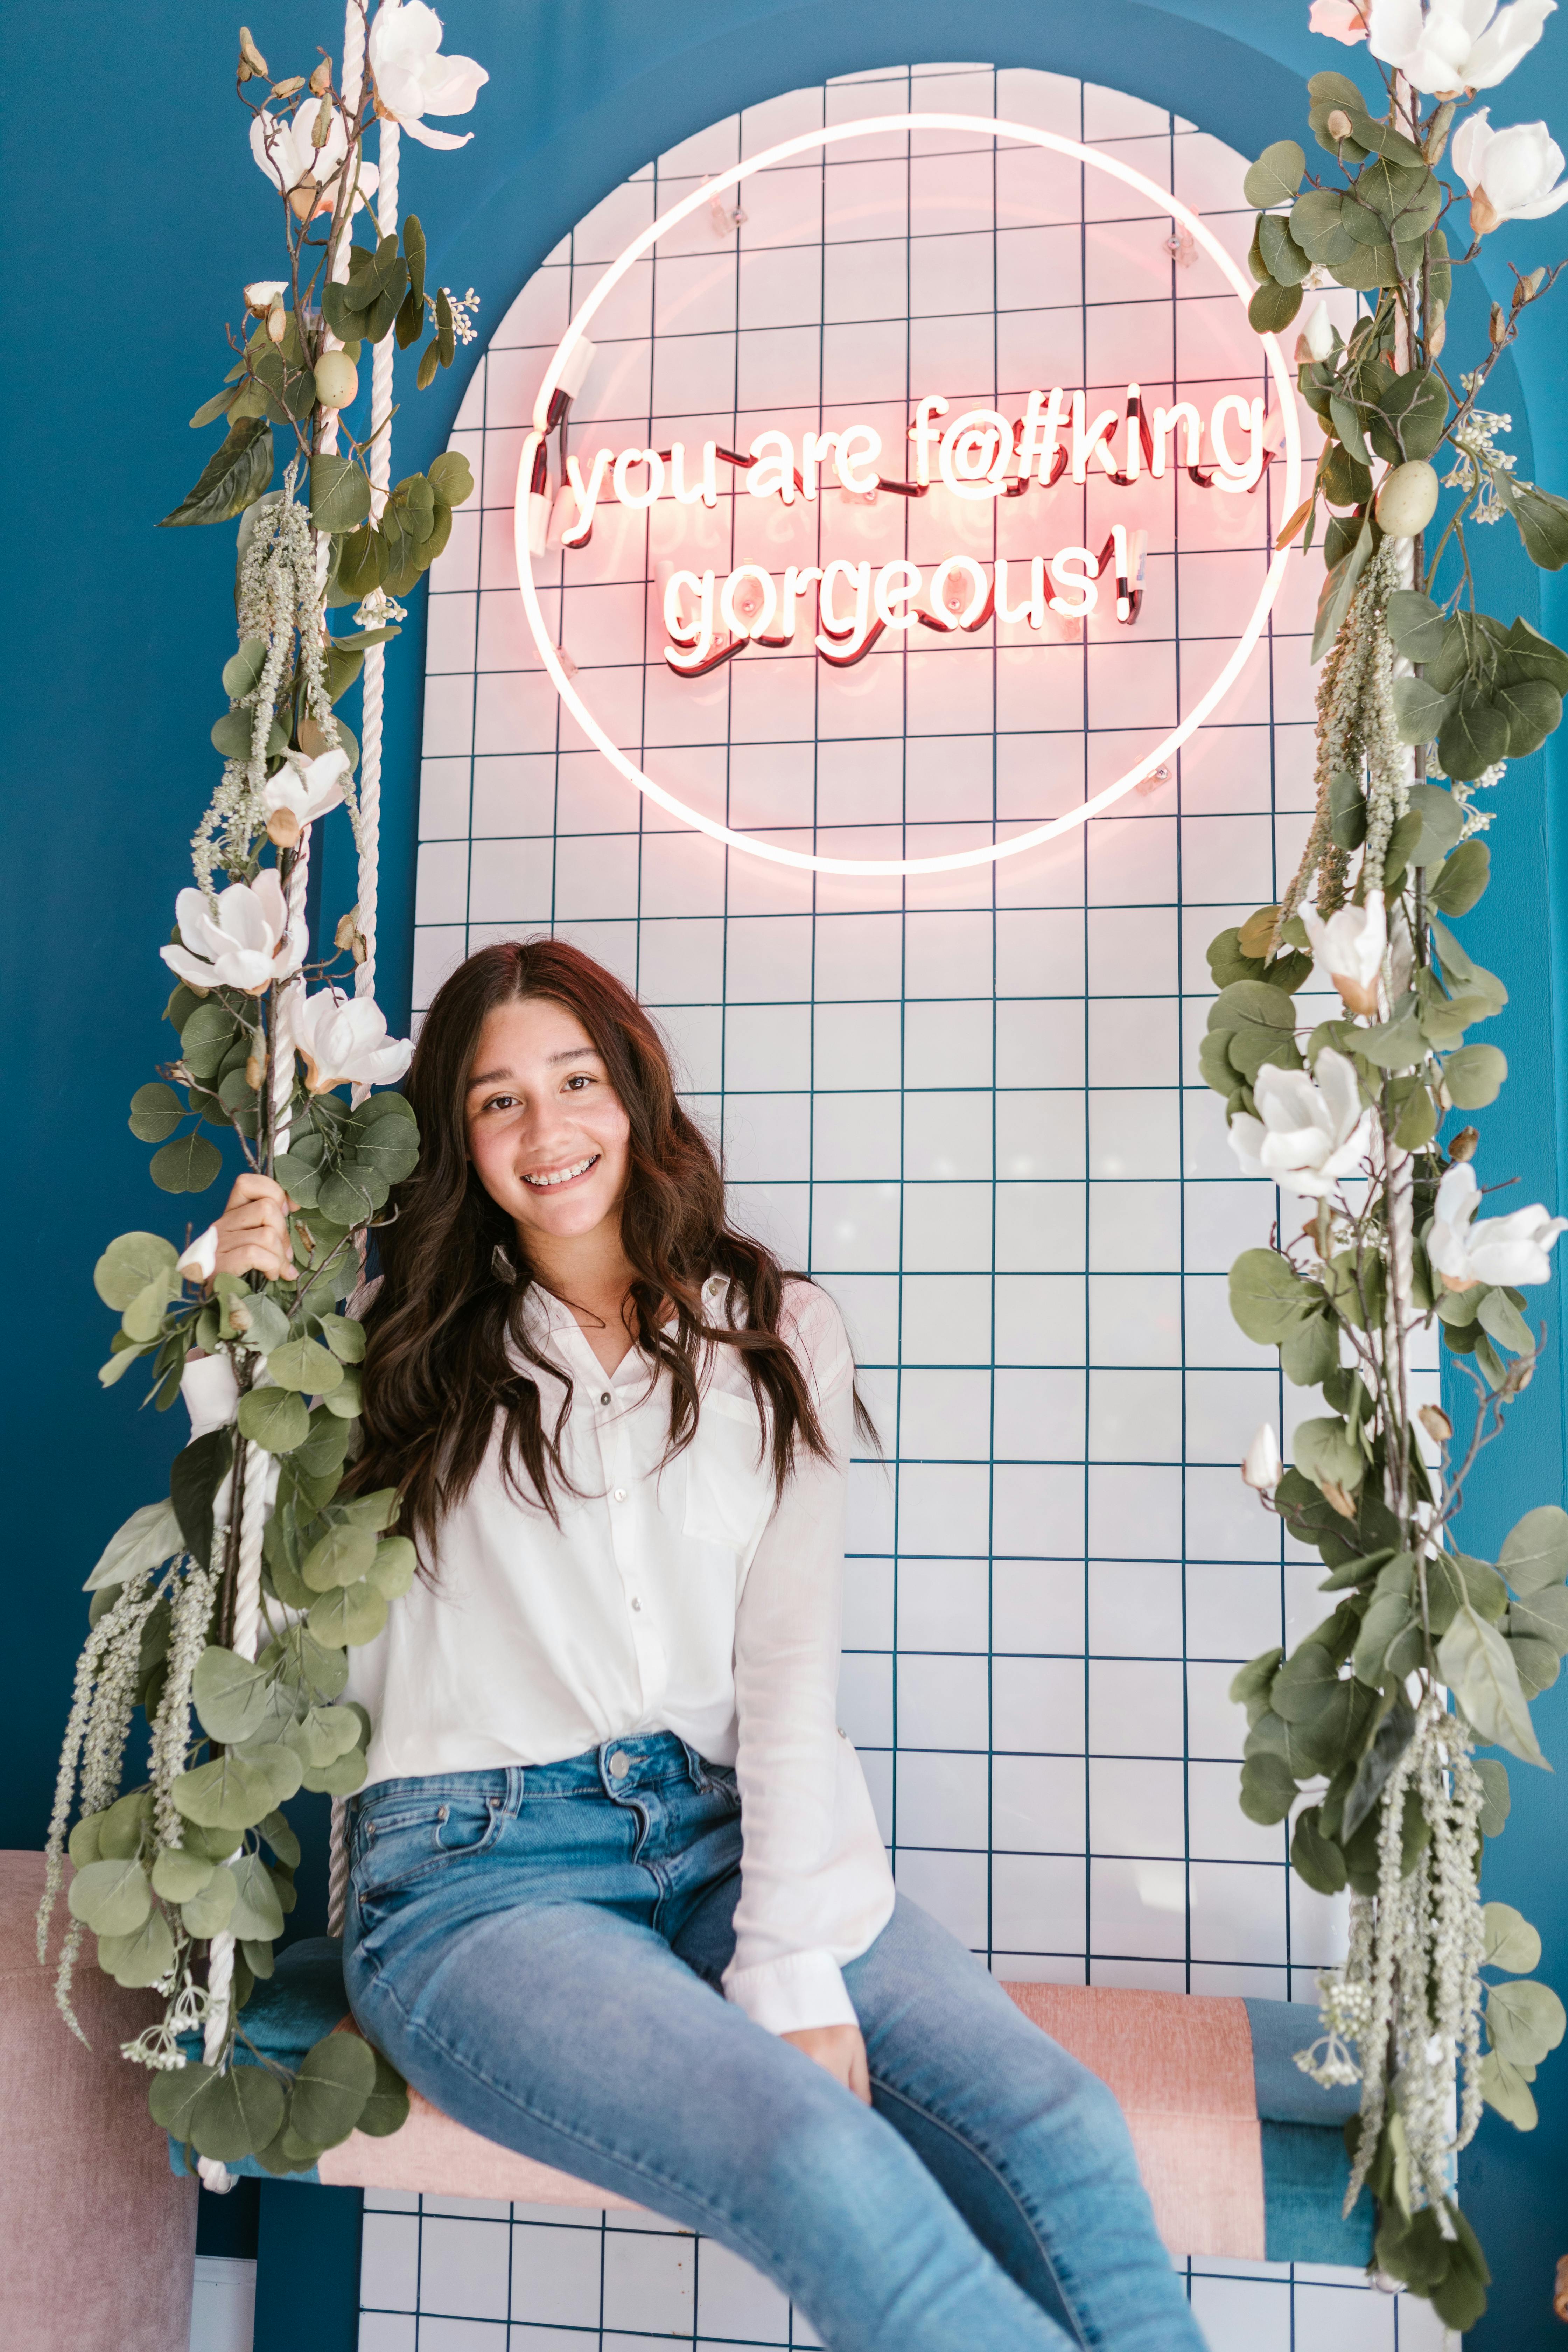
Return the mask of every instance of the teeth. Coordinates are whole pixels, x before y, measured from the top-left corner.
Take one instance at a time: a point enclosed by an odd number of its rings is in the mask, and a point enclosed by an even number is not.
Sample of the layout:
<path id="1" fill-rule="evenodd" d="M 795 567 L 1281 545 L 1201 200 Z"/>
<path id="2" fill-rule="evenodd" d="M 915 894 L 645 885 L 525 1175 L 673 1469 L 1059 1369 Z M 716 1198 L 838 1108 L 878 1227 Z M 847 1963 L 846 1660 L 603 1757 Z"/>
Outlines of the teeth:
<path id="1" fill-rule="evenodd" d="M 572 1167 L 544 1174 L 524 1176 L 524 1181 L 536 1189 L 546 1189 L 567 1181 L 584 1172 L 594 1164 L 597 1155 L 592 1155 Z"/>

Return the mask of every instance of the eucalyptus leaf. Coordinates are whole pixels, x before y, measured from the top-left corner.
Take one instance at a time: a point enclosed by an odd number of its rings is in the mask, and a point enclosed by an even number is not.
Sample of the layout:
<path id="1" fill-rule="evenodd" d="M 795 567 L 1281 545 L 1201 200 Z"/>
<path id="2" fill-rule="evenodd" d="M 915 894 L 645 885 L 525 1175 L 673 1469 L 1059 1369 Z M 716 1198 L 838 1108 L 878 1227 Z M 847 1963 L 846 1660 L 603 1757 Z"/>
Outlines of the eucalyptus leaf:
<path id="1" fill-rule="evenodd" d="M 1524 2072 L 1491 2050 L 1483 2056 L 1479 2071 L 1479 2082 L 1483 2100 L 1521 2132 L 1535 2129 L 1538 2120 L 1538 2111 Z"/>
<path id="2" fill-rule="evenodd" d="M 1394 682 L 1393 696 L 1398 734 L 1401 741 L 1415 745 L 1434 741 L 1457 703 L 1457 694 L 1441 694 L 1425 678 L 1402 676 Z"/>
<path id="3" fill-rule="evenodd" d="M 1397 652 L 1413 662 L 1425 664 L 1435 660 L 1441 652 L 1447 625 L 1440 608 L 1430 596 L 1413 590 L 1399 590 L 1389 595 L 1386 616 L 1388 634 Z"/>
<path id="4" fill-rule="evenodd" d="M 376 1537 L 368 1529 L 347 1524 L 331 1527 L 310 1549 L 301 1562 L 301 1578 L 313 1592 L 321 1593 L 357 1583 L 364 1578 L 376 1552 Z"/>
<path id="5" fill-rule="evenodd" d="M 360 1363 L 365 1351 L 365 1332 L 363 1325 L 353 1318 L 337 1315 L 326 1315 L 320 1318 L 323 1340 L 342 1363 Z"/>
<path id="6" fill-rule="evenodd" d="M 270 1454 L 284 1455 L 304 1442 L 310 1432 L 310 1412 L 303 1397 L 292 1390 L 278 1387 L 252 1388 L 238 1399 L 237 1423 L 243 1435 Z"/>
<path id="7" fill-rule="evenodd" d="M 1294 1324 L 1279 1340 L 1280 1366 L 1287 1380 L 1298 1387 L 1315 1387 L 1327 1378 L 1339 1367 L 1339 1328 L 1331 1316 L 1324 1311 L 1310 1313 Z"/>
<path id="8" fill-rule="evenodd" d="M 178 1253 L 160 1235 L 132 1232 L 116 1238 L 98 1260 L 93 1274 L 94 1287 L 104 1303 L 118 1312 L 124 1312 L 159 1274 L 173 1273 Z"/>
<path id="9" fill-rule="evenodd" d="M 187 2060 L 182 2068 L 154 2074 L 148 2091 L 148 2105 L 153 2120 L 179 2143 L 188 2142 L 190 2135 L 190 2115 L 195 2104 L 208 2083 L 216 2078 L 216 2070 L 204 2063 Z"/>
<path id="10" fill-rule="evenodd" d="M 1509 1645 L 1497 1627 L 1485 1622 L 1467 1601 L 1460 1609 L 1438 1647 L 1438 1670 L 1481 1741 L 1503 1746 L 1523 1760 L 1545 1766 Z"/>
<path id="11" fill-rule="evenodd" d="M 1492 1838 L 1500 1834 L 1506 1824 L 1510 1808 L 1510 1795 L 1506 1767 L 1500 1759 L 1481 1758 L 1476 1759 L 1475 1769 L 1483 1787 L 1484 1800 L 1479 1825 L 1484 1837 Z"/>
<path id="12" fill-rule="evenodd" d="M 1415 1716 L 1403 1691 L 1396 1691 L 1364 1755 L 1359 1760 L 1353 1780 L 1343 1800 L 1341 1815 L 1341 1833 L 1347 1842 L 1373 1812 L 1391 1774 L 1414 1736 Z"/>
<path id="13" fill-rule="evenodd" d="M 133 1857 L 90 1862 L 71 1879 L 67 1902 L 72 1916 L 100 1936 L 113 1937 L 129 1933 L 141 1927 L 153 1908 L 153 1891 L 140 1861 Z"/>
<path id="14" fill-rule="evenodd" d="M 1280 284 L 1271 279 L 1269 283 L 1258 287 L 1251 298 L 1248 306 L 1248 320 L 1255 331 L 1260 334 L 1279 333 L 1288 327 L 1300 311 L 1303 299 L 1300 283 Z M 1302 277 L 1306 276 L 1313 265 L 1303 256 Z"/>
<path id="15" fill-rule="evenodd" d="M 210 1644 L 198 1659 L 193 1677 L 192 1696 L 198 1717 L 210 1738 L 237 1746 L 267 1734 L 282 1721 L 292 1719 L 291 1701 L 260 1668 L 226 1648 Z"/>
<path id="16" fill-rule="evenodd" d="M 340 2144 L 353 2130 L 376 2083 L 376 2059 L 368 2043 L 355 2032 L 345 2031 L 326 2035 L 305 2054 L 297 2073 L 290 2102 L 290 2125 L 303 2138 L 321 2148 Z"/>
<path id="17" fill-rule="evenodd" d="M 1501 2058 L 1514 2064 L 1539 2065 L 1563 2040 L 1566 2022 L 1563 2003 L 1552 1989 L 1536 1980 L 1503 1982 L 1489 1988 L 1485 2015 L 1489 2042 Z"/>
<path id="18" fill-rule="evenodd" d="M 1535 1348 L 1535 1338 L 1529 1326 L 1502 1288 L 1492 1287 L 1484 1292 L 1478 1309 L 1478 1319 L 1495 1342 L 1516 1353 L 1532 1353 Z"/>
<path id="19" fill-rule="evenodd" d="M 401 2128 L 409 2113 L 408 2089 L 402 2076 L 382 2053 L 374 2050 L 375 2072 L 374 2086 L 359 2116 L 356 2129 L 370 2137 L 387 2137 Z"/>
<path id="20" fill-rule="evenodd" d="M 1513 1906 L 1491 1900 L 1481 1906 L 1485 1938 L 1480 1965 L 1499 1969 L 1513 1975 L 1525 1976 L 1538 1966 L 1542 1956 L 1542 1940 L 1538 1932 Z"/>
<path id="21" fill-rule="evenodd" d="M 310 499 L 311 519 L 320 531 L 347 534 L 365 522 L 371 511 L 371 485 L 362 467 L 351 457 L 318 452 L 310 460 Z"/>
<path id="22" fill-rule="evenodd" d="M 263 1766 L 233 1753 L 227 1753 L 177 1777 L 173 1785 L 174 1803 L 182 1814 L 200 1826 L 238 1832 L 263 1820 L 280 1800 L 273 1794 L 274 1780 Z"/>
<path id="23" fill-rule="evenodd" d="M 116 1935 L 99 1935 L 98 1965 L 125 1988 L 149 1988 L 165 1976 L 174 1962 L 174 1937 L 163 1911 L 153 1908 L 141 1925 L 132 1931 Z"/>
<path id="24" fill-rule="evenodd" d="M 1506 1079 L 1508 1069 L 1506 1058 L 1499 1047 L 1479 1044 L 1463 1046 L 1449 1055 L 1444 1066 L 1444 1079 L 1455 1107 L 1466 1109 L 1485 1107 L 1495 1099 Z"/>
<path id="25" fill-rule="evenodd" d="M 228 1865 L 237 1885 L 237 1896 L 228 1931 L 244 1940 L 268 1940 L 282 1935 L 285 1921 L 275 1886 L 264 1863 L 258 1854 L 249 1853 Z"/>
<path id="26" fill-rule="evenodd" d="M 186 1115 L 186 1108 L 172 1087 L 161 1081 L 154 1081 L 139 1087 L 132 1097 L 128 1125 L 140 1141 L 160 1143 L 168 1138 Z"/>
<path id="27" fill-rule="evenodd" d="M 1428 884 L 1428 901 L 1438 913 L 1458 918 L 1470 910 L 1485 892 L 1489 877 L 1489 850 L 1483 841 L 1472 838 L 1460 844 Z"/>
<path id="28" fill-rule="evenodd" d="M 271 1848 L 279 1863 L 290 1868 L 298 1868 L 301 1859 L 301 1851 L 298 1838 L 282 1811 L 274 1811 L 258 1825 L 259 1833 Z"/>
<path id="29" fill-rule="evenodd" d="M 402 1597 L 411 1588 L 417 1568 L 417 1557 L 413 1543 L 405 1538 L 394 1536 L 384 1538 L 376 1547 L 374 1557 L 366 1572 L 371 1584 L 388 1601 Z"/>
<path id="30" fill-rule="evenodd" d="M 1507 1623 L 1510 1640 L 1533 1640 L 1548 1644 L 1560 1657 L 1568 1654 L 1568 1589 L 1552 1585 L 1513 1601 L 1509 1610 Z"/>
<path id="31" fill-rule="evenodd" d="M 342 1798 L 353 1793 L 363 1784 L 366 1776 L 366 1759 L 362 1749 L 354 1748 L 323 1765 L 305 1767 L 302 1785 L 310 1790 Z"/>
<path id="32" fill-rule="evenodd" d="M 1408 806 L 1422 817 L 1422 833 L 1407 857 L 1408 865 L 1418 867 L 1436 867 L 1459 840 L 1465 815 L 1451 793 L 1435 785 L 1417 782 L 1408 786 Z M 1408 680 L 1400 682 L 1408 686 L 1419 681 Z"/>
<path id="33" fill-rule="evenodd" d="M 1298 1793 L 1296 1780 L 1287 1765 L 1276 1756 L 1266 1754 L 1249 1758 L 1241 1768 L 1240 1800 L 1241 1811 L 1259 1825 L 1269 1826 L 1285 1819 Z"/>
<path id="34" fill-rule="evenodd" d="M 1512 516 L 1528 555 L 1538 567 L 1554 572 L 1568 562 L 1568 501 L 1530 483 L 1514 480 L 1503 473 L 1492 475 L 1499 500 Z"/>
<path id="35" fill-rule="evenodd" d="M 1292 140 L 1281 140 L 1269 144 L 1247 171 L 1242 184 L 1247 204 L 1261 210 L 1293 200 L 1305 174 L 1306 161 L 1302 149 Z"/>
<path id="36" fill-rule="evenodd" d="M 335 1647 L 358 1646 L 375 1638 L 386 1623 L 387 1603 L 383 1595 L 365 1580 L 326 1592 L 310 1609 L 307 1621 L 310 1632 L 321 1644 Z"/>
<path id="37" fill-rule="evenodd" d="M 163 1848 L 155 1858 L 152 1873 L 153 1890 L 163 1902 L 180 1906 L 193 1899 L 212 1883 L 216 1866 L 213 1862 L 182 1846 Z"/>
<path id="38" fill-rule="evenodd" d="M 148 1170 L 154 1183 L 168 1192 L 197 1192 L 207 1189 L 222 1171 L 222 1155 L 216 1146 L 195 1129 L 163 1145 L 154 1155 Z"/>
<path id="39" fill-rule="evenodd" d="M 1497 1565 L 1515 1593 L 1531 1594 L 1568 1579 L 1568 1512 L 1555 1505 L 1545 1505 L 1528 1512 L 1513 1528 L 1504 1543 Z"/>
<path id="40" fill-rule="evenodd" d="M 1291 1442 L 1296 1467 L 1321 1488 L 1330 1484 L 1352 1494 L 1360 1484 L 1366 1469 L 1366 1457 L 1343 1420 L 1336 1416 L 1308 1419 L 1298 1424 Z"/>
<path id="41" fill-rule="evenodd" d="M 1279 1342 L 1306 1313 L 1321 1304 L 1321 1296 L 1305 1283 L 1279 1253 L 1257 1247 L 1242 1253 L 1230 1270 L 1228 1287 L 1232 1316 L 1247 1337 L 1263 1345 Z"/>
<path id="42" fill-rule="evenodd" d="M 279 1388 L 311 1394 L 323 1394 L 337 1387 L 342 1379 L 342 1368 L 338 1357 L 327 1348 L 306 1337 L 289 1340 L 269 1351 L 267 1360 L 268 1371 Z"/>
<path id="43" fill-rule="evenodd" d="M 199 1940 L 208 1940 L 226 1931 L 234 1910 L 237 1890 L 233 1872 L 223 1864 L 210 1865 L 205 1882 L 182 1903 L 182 1921 L 188 1934 Z"/>
<path id="44" fill-rule="evenodd" d="M 273 2140 L 282 2124 L 287 2099 L 282 2084 L 273 2074 L 258 2065 L 235 2063 L 204 2086 L 189 2110 L 188 2126 L 191 2142 L 200 2154 L 227 2164 L 237 2162 Z"/>
<path id="45" fill-rule="evenodd" d="M 1343 1889 L 1347 1880 L 1347 1867 L 1342 1848 L 1322 1829 L 1320 1807 L 1306 1808 L 1298 1818 L 1290 1846 L 1291 1865 L 1306 1884 L 1319 1893 L 1330 1896 Z"/>
<path id="46" fill-rule="evenodd" d="M 184 1539 L 172 1502 L 163 1501 L 142 1506 L 127 1519 L 109 1542 L 82 1589 L 90 1592 L 125 1584 L 160 1565 L 184 1548 Z"/>

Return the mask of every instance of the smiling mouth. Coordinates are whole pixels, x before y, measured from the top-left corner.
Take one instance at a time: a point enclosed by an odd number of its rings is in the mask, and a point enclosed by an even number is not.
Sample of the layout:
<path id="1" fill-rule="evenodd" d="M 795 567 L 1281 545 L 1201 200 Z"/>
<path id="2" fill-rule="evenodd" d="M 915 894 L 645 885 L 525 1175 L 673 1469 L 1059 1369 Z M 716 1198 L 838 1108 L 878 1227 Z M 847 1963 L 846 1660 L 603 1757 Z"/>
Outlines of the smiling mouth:
<path id="1" fill-rule="evenodd" d="M 581 1180 L 597 1165 L 602 1155 L 595 1153 L 569 1167 L 554 1171 L 523 1174 L 522 1181 L 532 1190 L 559 1189 Z"/>

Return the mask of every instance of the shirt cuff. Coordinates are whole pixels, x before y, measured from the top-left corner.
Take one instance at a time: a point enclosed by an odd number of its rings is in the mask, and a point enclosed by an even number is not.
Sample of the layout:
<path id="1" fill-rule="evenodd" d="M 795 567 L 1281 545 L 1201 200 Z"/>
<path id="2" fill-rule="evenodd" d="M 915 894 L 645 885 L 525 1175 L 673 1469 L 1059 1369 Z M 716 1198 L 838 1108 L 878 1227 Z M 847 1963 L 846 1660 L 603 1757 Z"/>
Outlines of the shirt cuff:
<path id="1" fill-rule="evenodd" d="M 845 1986 L 840 1968 L 828 1950 L 817 1948 L 737 1970 L 731 1962 L 723 1978 L 724 1995 L 755 2022 L 775 2035 L 826 2026 L 858 2025 L 858 2016 Z"/>
<path id="2" fill-rule="evenodd" d="M 223 1352 L 188 1360 L 181 1381 L 181 1393 L 190 1416 L 193 1440 L 227 1424 L 235 1416 L 238 1393 L 237 1383 L 230 1358 Z"/>

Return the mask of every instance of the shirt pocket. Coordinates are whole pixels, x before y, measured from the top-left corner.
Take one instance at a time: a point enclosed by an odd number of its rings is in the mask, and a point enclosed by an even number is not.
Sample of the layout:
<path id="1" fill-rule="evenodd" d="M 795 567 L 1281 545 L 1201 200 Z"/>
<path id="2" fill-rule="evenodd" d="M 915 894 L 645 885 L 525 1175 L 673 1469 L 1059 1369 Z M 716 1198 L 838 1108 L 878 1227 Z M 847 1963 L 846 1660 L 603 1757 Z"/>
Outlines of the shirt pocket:
<path id="1" fill-rule="evenodd" d="M 697 1433 L 686 1453 L 687 1489 L 684 1531 L 690 1538 L 718 1545 L 742 1559 L 750 1554 L 766 1524 L 774 1497 L 770 1449 L 763 1443 L 762 1420 L 752 1400 L 711 1390 L 701 1397 Z"/>

